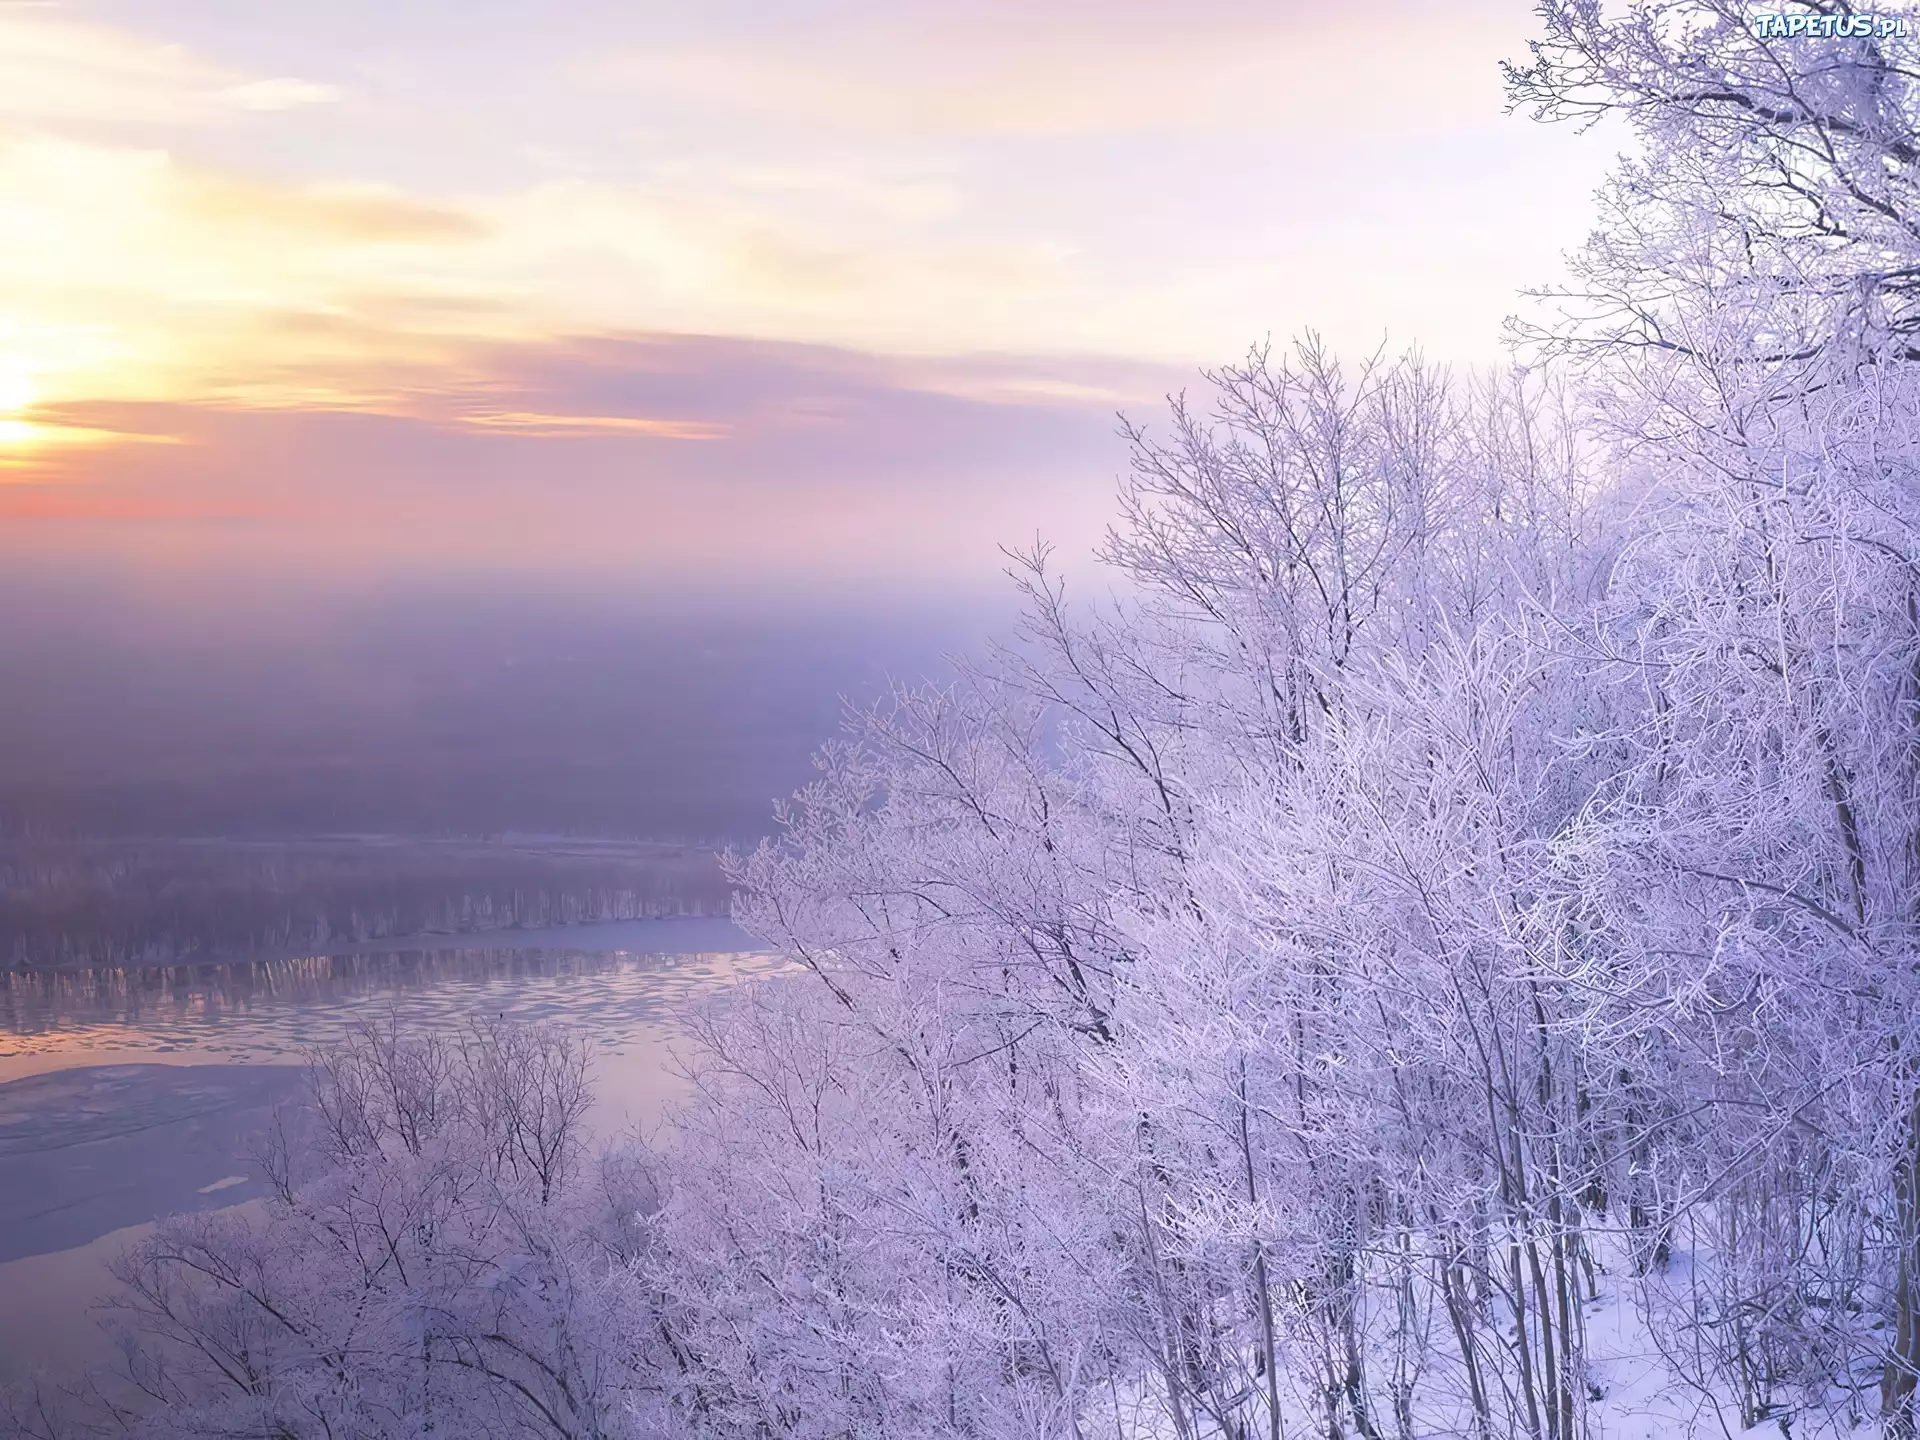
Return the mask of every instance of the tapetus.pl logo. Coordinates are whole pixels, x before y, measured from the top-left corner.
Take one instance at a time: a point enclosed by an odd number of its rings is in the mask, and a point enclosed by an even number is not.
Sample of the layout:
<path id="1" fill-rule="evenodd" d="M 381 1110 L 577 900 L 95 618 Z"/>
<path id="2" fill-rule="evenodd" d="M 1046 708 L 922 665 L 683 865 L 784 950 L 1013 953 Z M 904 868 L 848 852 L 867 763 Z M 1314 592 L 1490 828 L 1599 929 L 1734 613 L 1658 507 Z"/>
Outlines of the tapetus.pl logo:
<path id="1" fill-rule="evenodd" d="M 1752 19 L 1753 34 L 1760 39 L 1805 38 L 1858 38 L 1863 39 L 1904 37 L 1909 34 L 1909 17 L 1903 15 L 1794 13 L 1790 14 L 1757 14 Z"/>

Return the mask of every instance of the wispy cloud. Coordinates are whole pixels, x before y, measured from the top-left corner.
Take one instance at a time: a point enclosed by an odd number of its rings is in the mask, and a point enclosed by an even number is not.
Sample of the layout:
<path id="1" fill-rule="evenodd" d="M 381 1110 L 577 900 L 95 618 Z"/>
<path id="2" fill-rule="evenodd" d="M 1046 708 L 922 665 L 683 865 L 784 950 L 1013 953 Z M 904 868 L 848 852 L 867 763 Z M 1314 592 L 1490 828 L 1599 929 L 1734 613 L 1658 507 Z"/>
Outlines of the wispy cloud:
<path id="1" fill-rule="evenodd" d="M 297 78 L 249 78 L 176 44 L 157 42 L 118 29 L 74 19 L 57 8 L 0 6 L 0 121 L 78 123 L 94 128 L 210 124 L 230 110 L 274 111 L 322 103 L 340 98 L 335 87 Z"/>
<path id="2" fill-rule="evenodd" d="M 214 98 L 223 103 L 242 110 L 258 112 L 275 112 L 335 102 L 342 98 L 343 93 L 338 87 L 292 78 L 283 77 L 247 82 L 214 92 Z"/>
<path id="3" fill-rule="evenodd" d="M 1074 274 L 1071 253 L 1057 246 L 955 241 L 851 207 L 774 216 L 716 188 L 676 176 L 630 184 L 558 179 L 515 194 L 428 203 L 380 185 L 278 185 L 195 167 L 163 152 L 44 136 L 0 136 L 0 357 L 31 368 L 49 393 L 68 397 L 203 398 L 250 403 L 384 403 L 421 366 L 450 382 L 468 345 L 636 329 L 700 331 L 943 352 L 982 348 L 1052 348 L 1101 313 Z"/>
<path id="4" fill-rule="evenodd" d="M 1496 61 L 1513 31 L 1500 9 L 1465 4 L 1440 7 L 1391 0 L 1364 7 L 1204 4 L 1193 6 L 1013 6 L 1001 3 L 838 7 L 766 44 L 752 32 L 645 47 L 587 60 L 582 69 L 606 83 L 643 85 L 698 102 L 805 123 L 893 135 L 905 132 L 958 137 L 1049 137 L 1180 133 L 1302 135 L 1325 141 L 1331 124 L 1345 137 L 1417 124 L 1426 130 L 1484 120 L 1500 89 Z"/>

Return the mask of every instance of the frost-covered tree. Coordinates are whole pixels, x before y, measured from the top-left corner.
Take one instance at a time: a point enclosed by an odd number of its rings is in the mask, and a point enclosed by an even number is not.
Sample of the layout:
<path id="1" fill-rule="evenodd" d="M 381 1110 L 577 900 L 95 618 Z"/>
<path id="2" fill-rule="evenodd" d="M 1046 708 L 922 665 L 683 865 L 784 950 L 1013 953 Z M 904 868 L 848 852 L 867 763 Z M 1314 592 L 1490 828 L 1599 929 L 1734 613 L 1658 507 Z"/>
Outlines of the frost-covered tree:
<path id="1" fill-rule="evenodd" d="M 1920 97 L 1915 88 L 1920 31 L 1905 8 L 1868 16 L 1845 4 L 1799 6 L 1801 36 L 1777 37 L 1730 4 L 1641 4 L 1620 12 L 1554 3 L 1533 66 L 1513 73 L 1515 98 L 1556 119 L 1624 115 L 1644 144 L 1616 182 L 1553 341 L 1588 368 L 1602 434 L 1652 481 L 1652 501 L 1616 576 L 1609 625 L 1617 673 L 1639 672 L 1643 701 L 1611 738 L 1625 759 L 1619 790 L 1591 814 L 1582 879 L 1623 941 L 1610 986 L 1619 1005 L 1655 1009 L 1674 1062 L 1665 1109 L 1697 1117 L 1657 1138 L 1670 1197 L 1714 1232 L 1720 1303 L 1687 1323 L 1712 1329 L 1757 1417 L 1789 1379 L 1818 1389 L 1879 1369 L 1882 1412 L 1894 1432 L 1912 1434 L 1920 1359 L 1920 1073 L 1913 1068 L 1916 959 L 1920 952 L 1920 485 L 1916 469 L 1915 262 L 1920 259 Z M 1889 1324 L 1884 1342 L 1865 1332 L 1866 1316 Z"/>
<path id="2" fill-rule="evenodd" d="M 1027 637 L 952 690 L 900 694 L 823 757 L 823 778 L 795 801 L 782 840 L 739 862 L 747 922 L 811 971 L 818 990 L 744 997 L 707 1034 L 693 1069 L 703 1097 L 662 1166 L 670 1328 L 688 1361 L 689 1410 L 715 1433 L 1070 1433 L 1120 1413 L 1185 1434 L 1269 1435 L 1303 1412 L 1330 1434 L 1411 1430 L 1421 1375 L 1446 1368 L 1448 1404 L 1489 1430 L 1518 1416 L 1479 1359 L 1499 1322 L 1490 1236 L 1521 1245 L 1524 1287 L 1504 1302 L 1536 1320 L 1521 1345 L 1546 1371 L 1527 1394 L 1541 1433 L 1571 1434 L 1571 1219 L 1554 1213 L 1555 1178 L 1488 1208 L 1499 1165 L 1477 1167 L 1438 1225 L 1426 1192 L 1402 1183 L 1423 1152 L 1457 1158 L 1430 1122 L 1461 1095 L 1480 1113 L 1479 1070 L 1409 1102 L 1459 1058 L 1416 1055 L 1400 1030 L 1423 1005 L 1457 1019 L 1445 969 L 1394 978 L 1401 963 L 1430 966 L 1458 935 L 1405 945 L 1412 895 L 1374 873 L 1422 785 L 1467 786 L 1437 866 L 1492 860 L 1502 837 L 1463 771 L 1499 750 L 1528 704 L 1553 706 L 1518 635 L 1535 610 L 1586 588 L 1592 489 L 1551 394 L 1517 379 L 1458 387 L 1413 360 L 1347 371 L 1310 342 L 1282 362 L 1263 355 L 1218 376 L 1215 415 L 1177 406 L 1169 438 L 1134 431 L 1136 467 L 1108 553 L 1135 593 L 1111 613 L 1076 620 L 1038 555 L 1017 571 L 1030 605 Z M 1538 1029 L 1503 973 L 1496 1021 Z M 1393 790 L 1394 822 L 1350 787 L 1359 779 Z M 1537 1089 L 1506 1076 L 1509 1100 L 1533 1117 Z M 1519 810 L 1565 811 L 1567 794 L 1527 794 Z M 1486 897 L 1459 880 L 1450 926 Z M 1557 1290 L 1543 1297 L 1535 1271 L 1558 1256 Z M 1440 1347 L 1422 1338 L 1443 1311 L 1455 1316 Z M 1496 734 L 1455 734 L 1469 710 Z"/>
<path id="3" fill-rule="evenodd" d="M 94 1378 L 80 1393 L 57 1397 L 46 1385 L 15 1396 L 0 1420 L 22 1435 L 298 1439 L 306 1437 L 563 1437 L 582 1440 L 644 1435 L 651 1374 L 647 1292 L 639 1280 L 645 1203 L 631 1168 L 590 1162 L 582 1144 L 589 1061 L 581 1042 L 553 1030 L 477 1020 L 463 1033 L 410 1035 L 371 1025 L 311 1059 L 309 1105 L 284 1117 L 260 1159 L 274 1192 L 259 1204 L 165 1220 L 113 1265 L 120 1287 L 102 1317 L 120 1334 L 118 1373 Z"/>
<path id="4" fill-rule="evenodd" d="M 1729 6 L 1546 6 L 1547 37 L 1513 89 L 1550 116 L 1628 115 L 1642 138 L 1544 338 L 1580 407 L 1567 416 L 1537 379 L 1463 387 L 1414 364 L 1341 369 L 1315 348 L 1221 373 L 1213 416 L 1177 405 L 1169 436 L 1133 429 L 1136 465 L 1107 554 L 1130 588 L 1117 610 L 1074 618 L 1038 559 L 1021 574 L 1031 607 L 1028 640 L 953 693 L 903 695 L 833 755 L 780 843 L 741 863 L 750 921 L 818 977 L 818 1016 L 777 1053 L 733 1037 L 710 1088 L 697 1176 L 725 1163 L 816 1030 L 858 1045 L 811 1066 L 842 1136 L 793 1161 L 848 1218 L 911 1209 L 924 1223 L 854 1274 L 883 1288 L 834 1326 L 844 1366 L 927 1318 L 918 1296 L 984 1301 L 1030 1328 L 962 1324 L 942 1356 L 1008 1387 L 992 1413 L 949 1405 L 920 1373 L 914 1423 L 974 1435 L 1043 1413 L 1064 1430 L 1120 1414 L 1182 1434 L 1270 1434 L 1301 1412 L 1325 1432 L 1581 1435 L 1605 1386 L 1590 1364 L 1585 1305 L 1605 1268 L 1640 1270 L 1670 1379 L 1732 1402 L 1748 1425 L 1875 1379 L 1889 1427 L 1910 1431 L 1915 1353 L 1913 927 L 1916 737 L 1910 276 L 1911 66 L 1901 37 L 1769 41 Z M 730 1245 L 768 1223 L 734 1185 Z M 875 1416 L 897 1397 L 885 1366 L 863 1373 Z M 736 1397 L 776 1367 L 739 1360 Z"/>

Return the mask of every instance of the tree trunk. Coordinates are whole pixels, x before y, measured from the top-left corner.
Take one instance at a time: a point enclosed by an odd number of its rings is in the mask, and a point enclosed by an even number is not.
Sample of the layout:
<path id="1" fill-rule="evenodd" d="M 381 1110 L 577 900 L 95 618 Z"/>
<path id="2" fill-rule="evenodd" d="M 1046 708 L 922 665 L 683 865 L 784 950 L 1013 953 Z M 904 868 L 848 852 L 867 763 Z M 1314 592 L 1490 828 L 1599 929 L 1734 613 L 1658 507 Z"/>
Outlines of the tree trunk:
<path id="1" fill-rule="evenodd" d="M 1894 1302 L 1894 1335 L 1886 1357 L 1882 1380 L 1882 1418 L 1888 1440 L 1914 1440 L 1916 1429 L 1916 1380 L 1920 1378 L 1920 1095 L 1914 1091 L 1914 1063 L 1910 1059 L 1900 1066 L 1910 1098 L 1894 1175 L 1895 1204 L 1899 1246 Z"/>

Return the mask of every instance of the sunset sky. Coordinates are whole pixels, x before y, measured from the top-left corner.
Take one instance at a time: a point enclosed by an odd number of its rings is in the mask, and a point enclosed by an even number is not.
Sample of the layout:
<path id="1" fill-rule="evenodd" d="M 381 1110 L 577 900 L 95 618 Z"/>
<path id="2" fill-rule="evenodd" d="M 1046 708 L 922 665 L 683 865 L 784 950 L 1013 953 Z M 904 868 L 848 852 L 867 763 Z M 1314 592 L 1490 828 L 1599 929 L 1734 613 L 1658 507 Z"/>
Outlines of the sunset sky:
<path id="1" fill-rule="evenodd" d="M 890 576 L 972 583 L 995 568 L 994 544 L 1043 532 L 1084 547 L 1123 464 L 1112 412 L 1149 415 L 1196 371 L 1313 325 L 1350 353 L 1415 343 L 1444 360 L 1491 363 L 1518 285 L 1550 279 L 1586 228 L 1608 144 L 1504 115 L 1497 61 L 1522 55 L 1533 23 L 1525 0 L 1335 6 L 1278 0 L 966 0 L 712 0 L 674 6 L 642 0 L 323 0 L 0 0 L 0 524 L 14 544 L 148 560 L 214 543 L 285 561 L 784 575 L 831 585 Z"/>

